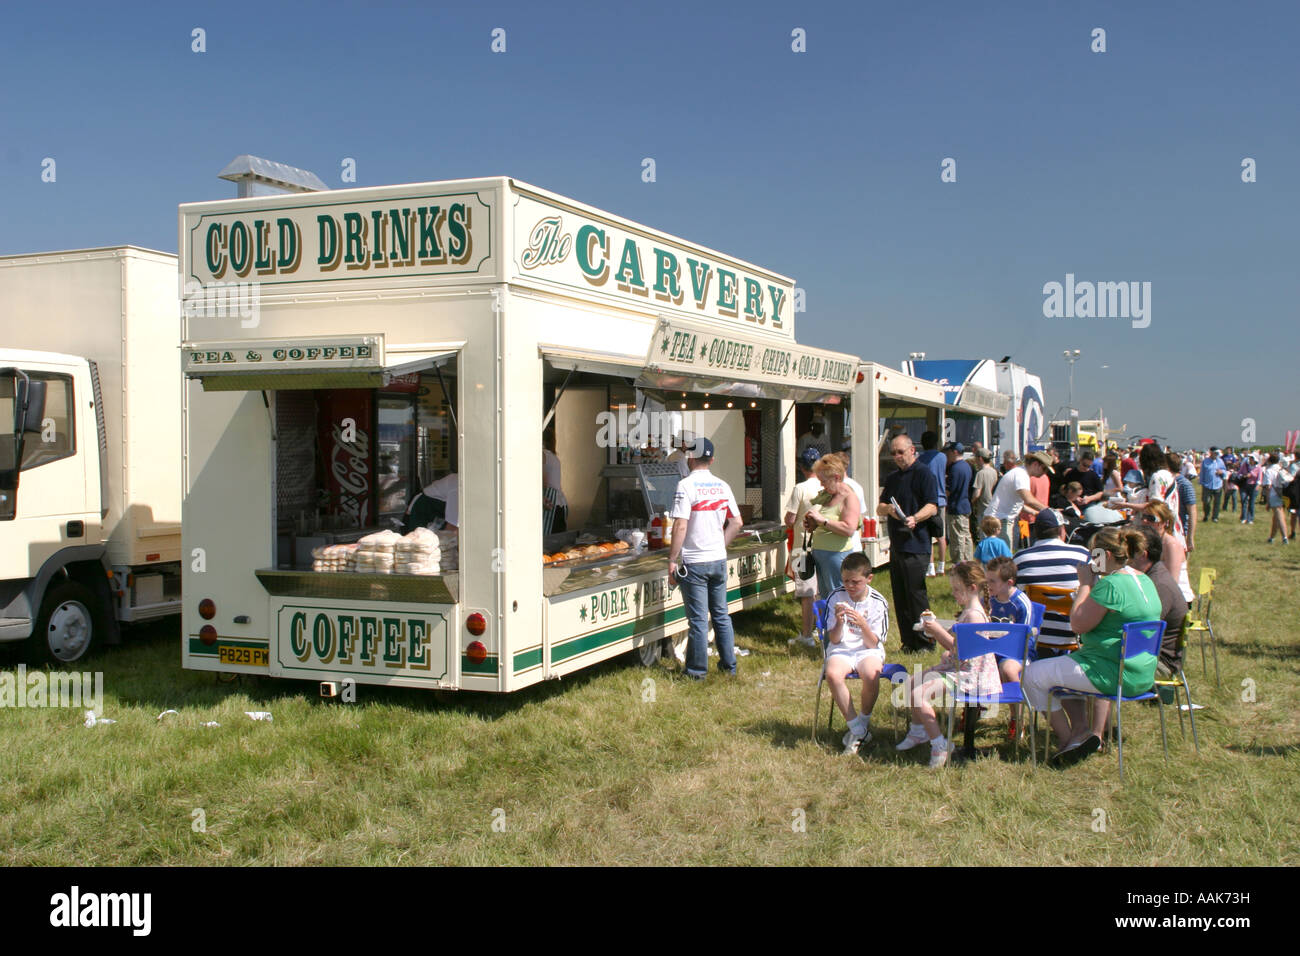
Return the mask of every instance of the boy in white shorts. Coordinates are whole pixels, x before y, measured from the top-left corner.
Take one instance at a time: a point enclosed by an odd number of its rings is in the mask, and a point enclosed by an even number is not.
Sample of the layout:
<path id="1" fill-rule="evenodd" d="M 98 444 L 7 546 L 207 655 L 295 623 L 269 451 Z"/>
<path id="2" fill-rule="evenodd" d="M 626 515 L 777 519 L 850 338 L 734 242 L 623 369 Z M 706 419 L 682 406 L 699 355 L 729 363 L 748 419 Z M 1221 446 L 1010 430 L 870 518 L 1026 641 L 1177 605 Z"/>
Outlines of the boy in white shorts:
<path id="1" fill-rule="evenodd" d="M 869 721 L 879 690 L 878 682 L 885 660 L 885 646 L 889 622 L 888 605 L 884 596 L 870 586 L 873 568 L 864 554 L 856 552 L 848 555 L 841 566 L 842 587 L 834 589 L 827 599 L 826 621 L 827 647 L 825 674 L 833 699 L 849 725 L 843 740 L 846 754 L 857 753 L 862 744 L 870 741 Z M 847 685 L 847 675 L 856 670 L 861 680 L 861 712 L 857 714 Z"/>

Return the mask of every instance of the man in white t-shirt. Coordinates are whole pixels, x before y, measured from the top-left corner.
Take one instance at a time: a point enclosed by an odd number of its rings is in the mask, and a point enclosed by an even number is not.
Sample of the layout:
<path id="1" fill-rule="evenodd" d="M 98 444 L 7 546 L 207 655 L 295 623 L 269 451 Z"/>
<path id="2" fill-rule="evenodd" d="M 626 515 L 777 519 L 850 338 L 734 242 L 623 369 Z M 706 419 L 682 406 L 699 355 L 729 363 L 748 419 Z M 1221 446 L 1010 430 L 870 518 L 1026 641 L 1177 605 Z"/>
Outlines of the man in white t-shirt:
<path id="1" fill-rule="evenodd" d="M 732 675 L 736 670 L 734 635 L 727 607 L 727 571 L 726 548 L 741 530 L 742 524 L 739 507 L 729 485 L 709 472 L 714 456 L 713 442 L 698 437 L 688 451 L 689 474 L 678 483 L 671 515 L 674 520 L 669 559 L 669 582 L 680 584 L 688 622 L 688 638 L 685 673 L 689 677 L 702 680 L 707 676 L 708 626 L 712 622 L 721 670 Z"/>
<path id="2" fill-rule="evenodd" d="M 1043 452 L 1034 452 L 1025 457 L 1025 466 L 1014 466 L 999 480 L 984 516 L 996 517 L 1001 523 L 1000 536 L 1014 552 L 1018 537 L 1014 531 L 1020 511 L 1027 505 L 1037 513 L 1047 508 L 1047 504 L 1036 499 L 1031 493 L 1029 479 L 1043 475 L 1051 470 L 1051 458 Z"/>
<path id="3" fill-rule="evenodd" d="M 812 467 L 821 456 L 817 448 L 808 448 L 799 456 L 798 464 L 801 481 L 794 485 L 785 507 L 784 520 L 786 527 L 795 529 L 792 551 L 802 548 L 804 518 L 813 500 L 822 490 L 821 482 L 812 471 Z M 791 568 L 795 585 L 795 596 L 800 599 L 802 610 L 802 630 L 800 636 L 791 640 L 815 649 L 819 643 L 814 635 L 815 625 L 813 605 L 817 596 L 817 582 L 815 574 L 805 580 L 799 573 L 800 569 L 794 565 L 800 562 L 812 563 L 811 553 L 800 550 L 800 555 L 792 557 Z"/>

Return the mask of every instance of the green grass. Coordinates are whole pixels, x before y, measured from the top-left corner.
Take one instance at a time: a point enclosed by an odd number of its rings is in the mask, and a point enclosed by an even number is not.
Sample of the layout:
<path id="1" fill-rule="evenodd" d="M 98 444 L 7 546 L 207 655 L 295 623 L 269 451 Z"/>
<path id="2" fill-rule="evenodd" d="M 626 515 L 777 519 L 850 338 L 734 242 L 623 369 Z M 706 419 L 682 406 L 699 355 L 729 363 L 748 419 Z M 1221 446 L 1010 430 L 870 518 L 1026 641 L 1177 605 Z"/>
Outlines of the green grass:
<path id="1" fill-rule="evenodd" d="M 1199 702 L 1200 757 L 1180 739 L 1173 710 L 1169 763 L 1162 760 L 1155 708 L 1126 706 L 1126 782 L 1120 785 L 1113 751 L 1065 771 L 1031 768 L 1026 750 L 1018 761 L 1005 741 L 1006 717 L 981 723 L 979 743 L 1000 748 L 1002 757 L 932 773 L 919 753 L 895 754 L 896 720 L 883 694 L 874 714 L 875 741 L 857 758 L 839 756 L 840 717 L 832 739 L 809 740 L 817 659 L 786 644 L 798 625 L 792 598 L 735 616 L 740 645 L 751 649 L 736 680 L 685 681 L 669 665 L 646 670 L 620 659 L 509 697 L 360 688 L 356 705 L 321 702 L 314 684 L 253 679 L 219 685 L 213 675 L 181 671 L 175 623 L 156 625 L 92 660 L 105 674 L 106 712 L 118 724 L 87 729 L 76 710 L 0 710 L 0 861 L 8 865 L 297 864 L 905 864 L 1294 865 L 1300 855 L 1300 788 L 1294 786 L 1300 747 L 1298 657 L 1290 610 L 1300 583 L 1300 546 L 1265 546 L 1266 527 L 1241 528 L 1234 519 L 1200 528 L 1191 572 L 1208 563 L 1219 571 L 1213 617 L 1220 640 L 1221 689 L 1202 676 L 1198 649 L 1189 649 L 1189 675 Z M 246 710 L 271 710 L 274 723 L 251 722 Z M 954 613 L 947 593 L 934 602 L 940 616 Z M 191 828 L 195 809 L 205 812 L 206 833 Z M 642 702 L 646 678 L 653 680 L 654 702 Z M 1253 682 L 1255 702 L 1242 701 L 1246 680 Z M 887 574 L 873 582 L 888 595 Z M 168 707 L 180 715 L 155 720 Z"/>

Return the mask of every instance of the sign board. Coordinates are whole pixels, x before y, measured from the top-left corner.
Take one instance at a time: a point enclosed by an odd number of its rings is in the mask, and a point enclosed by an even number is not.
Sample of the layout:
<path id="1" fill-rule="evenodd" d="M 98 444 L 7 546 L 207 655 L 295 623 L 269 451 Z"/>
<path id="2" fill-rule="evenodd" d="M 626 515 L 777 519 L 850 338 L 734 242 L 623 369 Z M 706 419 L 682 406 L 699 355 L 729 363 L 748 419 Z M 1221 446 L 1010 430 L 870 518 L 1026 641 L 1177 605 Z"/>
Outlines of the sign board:
<path id="1" fill-rule="evenodd" d="M 371 201 L 339 199 L 312 204 L 260 205 L 246 210 L 227 213 L 186 214 L 183 237 L 189 273 L 184 279 L 188 287 L 206 287 L 215 283 L 254 281 L 265 287 L 297 283 L 419 276 L 474 275 L 491 254 L 491 207 L 475 192 L 442 192 L 436 189 Z"/>
<path id="2" fill-rule="evenodd" d="M 232 372 L 255 371 L 280 372 L 302 369 L 319 370 L 362 370 L 384 368 L 384 336 L 380 334 L 365 335 L 257 339 L 250 348 L 250 340 L 222 342 L 191 342 L 182 344 L 182 367 L 185 375 L 199 375 L 209 372 Z"/>
<path id="3" fill-rule="evenodd" d="M 788 279 L 747 264 L 615 221 L 584 214 L 558 204 L 522 195 L 514 209 L 513 266 L 519 277 L 567 287 L 589 294 L 595 291 L 664 310 L 679 308 L 703 318 L 792 338 L 794 286 Z"/>

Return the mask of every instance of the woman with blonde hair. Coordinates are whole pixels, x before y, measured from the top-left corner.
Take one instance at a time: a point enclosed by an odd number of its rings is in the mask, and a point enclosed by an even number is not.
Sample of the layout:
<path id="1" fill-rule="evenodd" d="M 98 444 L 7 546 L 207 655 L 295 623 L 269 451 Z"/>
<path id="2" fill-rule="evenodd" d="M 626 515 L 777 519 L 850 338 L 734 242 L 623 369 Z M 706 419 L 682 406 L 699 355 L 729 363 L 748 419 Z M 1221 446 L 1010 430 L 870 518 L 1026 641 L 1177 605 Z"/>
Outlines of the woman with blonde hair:
<path id="1" fill-rule="evenodd" d="M 1172 513 L 1164 502 L 1154 501 L 1149 503 L 1142 517 L 1143 522 L 1150 524 L 1161 535 L 1163 550 L 1163 562 L 1177 583 L 1184 598 L 1190 605 L 1195 599 L 1195 592 L 1191 589 L 1184 537 L 1173 530 L 1174 525 Z"/>
<path id="2" fill-rule="evenodd" d="M 804 520 L 806 530 L 812 533 L 811 550 L 818 578 L 818 593 L 828 595 L 841 586 L 840 567 L 845 557 L 853 551 L 861 521 L 861 508 L 857 493 L 845 482 L 845 467 L 838 455 L 823 455 L 814 465 L 812 470 L 821 483 L 822 491 L 813 500 Z"/>
<path id="3" fill-rule="evenodd" d="M 1125 662 L 1122 689 L 1119 680 L 1124 624 L 1161 620 L 1161 604 L 1152 580 L 1129 565 L 1130 558 L 1146 551 L 1144 536 L 1134 528 L 1105 528 L 1090 539 L 1091 561 L 1078 568 L 1079 585 L 1070 616 L 1071 627 L 1080 637 L 1080 650 L 1069 655 L 1035 660 L 1026 669 L 1022 688 L 1029 705 L 1037 711 L 1050 711 L 1049 718 L 1060 748 L 1053 762 L 1060 767 L 1074 763 L 1099 750 L 1109 714 L 1109 703 L 1096 700 L 1092 721 L 1088 724 L 1084 700 L 1059 701 L 1048 693 L 1053 686 L 1112 695 L 1120 688 L 1126 697 L 1148 691 L 1153 684 L 1157 655 Z"/>

